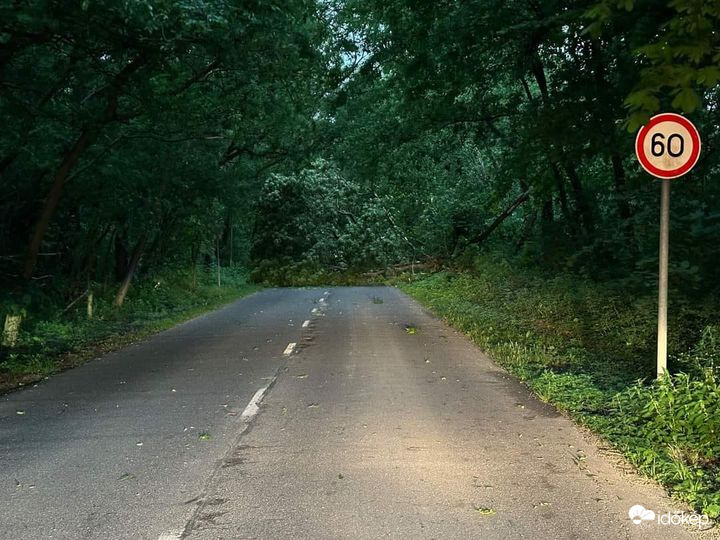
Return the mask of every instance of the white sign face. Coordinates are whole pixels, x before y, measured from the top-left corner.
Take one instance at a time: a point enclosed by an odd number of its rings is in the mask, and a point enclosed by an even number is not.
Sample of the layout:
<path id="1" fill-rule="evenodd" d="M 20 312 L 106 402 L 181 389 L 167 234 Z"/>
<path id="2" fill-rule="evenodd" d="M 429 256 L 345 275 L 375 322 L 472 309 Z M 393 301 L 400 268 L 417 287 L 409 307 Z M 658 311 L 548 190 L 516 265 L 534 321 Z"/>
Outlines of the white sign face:
<path id="1" fill-rule="evenodd" d="M 700 154 L 701 143 L 698 131 L 692 123 L 683 116 L 672 113 L 664 113 L 654 116 L 638 133 L 635 146 L 636 153 L 642 167 L 650 174 L 656 177 L 666 179 L 678 178 L 691 170 L 697 162 Z"/>

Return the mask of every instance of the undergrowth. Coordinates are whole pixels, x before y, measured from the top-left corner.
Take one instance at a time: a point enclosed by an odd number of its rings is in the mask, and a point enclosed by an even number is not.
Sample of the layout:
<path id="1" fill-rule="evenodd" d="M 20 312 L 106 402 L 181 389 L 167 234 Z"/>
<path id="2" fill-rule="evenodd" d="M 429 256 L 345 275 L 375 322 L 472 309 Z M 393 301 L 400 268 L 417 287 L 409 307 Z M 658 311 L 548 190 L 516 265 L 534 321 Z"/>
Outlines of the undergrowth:
<path id="1" fill-rule="evenodd" d="M 118 308 L 113 305 L 115 288 L 94 286 L 93 318 L 87 316 L 87 303 L 84 297 L 70 309 L 66 309 L 67 302 L 54 298 L 34 298 L 33 305 L 42 307 L 35 310 L 24 310 L 24 316 L 17 342 L 13 347 L 0 347 L 0 390 L 5 390 L 32 382 L 53 373 L 78 364 L 101 353 L 112 350 L 172 326 L 257 290 L 258 286 L 248 285 L 245 272 L 226 267 L 221 274 L 221 286 L 217 286 L 217 277 L 215 272 L 201 272 L 194 276 L 189 272 L 175 270 L 147 276 L 133 284 L 123 306 Z M 8 309 L 0 310 L 3 321 Z M 8 306 L 9 302 L 0 302 L 1 306 Z"/>

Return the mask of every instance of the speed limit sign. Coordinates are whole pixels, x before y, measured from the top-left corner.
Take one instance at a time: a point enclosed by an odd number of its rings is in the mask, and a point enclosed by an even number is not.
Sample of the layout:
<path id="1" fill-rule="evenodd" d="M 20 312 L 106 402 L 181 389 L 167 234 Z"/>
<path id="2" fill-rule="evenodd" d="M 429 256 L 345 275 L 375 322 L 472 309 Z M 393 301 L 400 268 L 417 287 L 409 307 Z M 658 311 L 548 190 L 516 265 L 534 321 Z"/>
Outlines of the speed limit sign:
<path id="1" fill-rule="evenodd" d="M 638 132 L 635 145 L 636 153 L 641 166 L 650 174 L 658 178 L 667 179 L 677 178 L 689 172 L 697 163 L 700 153 L 701 146 L 700 137 L 697 129 L 691 122 L 681 115 L 672 113 L 664 113 L 655 116 L 644 126 Z"/>
<path id="2" fill-rule="evenodd" d="M 660 238 L 659 243 L 659 277 L 657 355 L 657 377 L 661 377 L 667 370 L 667 333 L 668 287 L 669 234 L 670 212 L 670 180 L 687 174 L 696 164 L 700 154 L 701 142 L 698 130 L 688 119 L 676 113 L 662 113 L 651 118 L 648 123 L 639 130 L 635 143 L 636 156 L 644 170 L 661 180 Z"/>

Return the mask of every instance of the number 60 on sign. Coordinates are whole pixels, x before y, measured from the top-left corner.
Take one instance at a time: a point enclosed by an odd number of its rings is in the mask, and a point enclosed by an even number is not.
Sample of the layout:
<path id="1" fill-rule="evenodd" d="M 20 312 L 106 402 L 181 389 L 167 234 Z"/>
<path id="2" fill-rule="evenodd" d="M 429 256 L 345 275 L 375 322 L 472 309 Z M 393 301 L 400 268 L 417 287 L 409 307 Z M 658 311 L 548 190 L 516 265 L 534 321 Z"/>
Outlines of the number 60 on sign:
<path id="1" fill-rule="evenodd" d="M 641 165 L 649 174 L 662 179 L 671 179 L 680 177 L 690 171 L 697 162 L 700 154 L 701 146 L 700 138 L 697 130 L 693 124 L 683 116 L 672 113 L 664 113 L 653 117 L 638 133 L 635 144 L 637 157 Z"/>

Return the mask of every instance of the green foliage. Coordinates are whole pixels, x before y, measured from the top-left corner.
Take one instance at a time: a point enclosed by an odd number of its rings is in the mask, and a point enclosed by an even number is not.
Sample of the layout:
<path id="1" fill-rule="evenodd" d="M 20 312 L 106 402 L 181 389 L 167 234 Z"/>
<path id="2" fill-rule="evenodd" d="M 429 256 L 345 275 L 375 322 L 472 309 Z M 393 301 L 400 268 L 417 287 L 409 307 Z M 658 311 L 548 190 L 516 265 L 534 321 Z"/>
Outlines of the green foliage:
<path id="1" fill-rule="evenodd" d="M 661 108 L 661 96 L 675 109 L 687 113 L 693 113 L 701 107 L 704 100 L 711 100 L 720 80 L 720 56 L 717 51 L 720 43 L 716 29 L 720 23 L 720 7 L 713 0 L 672 0 L 661 6 L 651 2 L 603 0 L 590 8 L 586 14 L 591 21 L 588 31 L 595 36 L 606 36 L 619 30 L 636 47 L 635 52 L 642 63 L 638 83 L 625 101 L 631 112 L 628 124 L 629 131 L 635 131 L 653 114 Z M 635 27 L 626 25 L 628 13 L 638 21 Z"/>
<path id="2" fill-rule="evenodd" d="M 621 423 L 608 422 L 605 432 L 639 468 L 656 478 L 689 503 L 713 517 L 720 516 L 720 414 L 720 382 L 717 371 L 707 367 L 699 377 L 693 378 L 683 373 L 664 378 L 651 386 L 636 385 L 615 396 L 613 403 L 612 418 L 619 419 Z M 716 349 L 716 361 L 720 358 Z"/>
<path id="3" fill-rule="evenodd" d="M 225 266 L 248 261 L 253 223 L 253 203 L 265 175 L 273 168 L 280 170 L 304 159 L 323 81 L 325 64 L 319 47 L 325 32 L 312 1 L 291 0 L 278 9 L 274 2 L 107 0 L 68 3 L 49 0 L 0 6 L 0 113 L 7 124 L 0 137 L 0 285 L 14 294 L 10 300 L 32 311 L 42 310 L 32 289 L 44 288 L 42 296 L 68 301 L 89 282 L 120 282 L 131 271 L 131 256 L 136 247 L 141 254 L 140 273 L 156 272 L 169 265 L 190 267 L 217 258 Z"/>
<path id="4" fill-rule="evenodd" d="M 599 432 L 626 455 L 639 469 L 664 484 L 678 497 L 712 516 L 720 515 L 720 439 L 718 435 L 720 411 L 719 363 L 720 351 L 717 326 L 696 327 L 702 318 L 675 315 L 670 322 L 672 349 L 688 351 L 670 358 L 671 370 L 687 370 L 650 385 L 640 382 L 654 377 L 654 300 L 636 293 L 630 296 L 624 283 L 595 283 L 570 275 L 544 274 L 511 266 L 507 261 L 478 258 L 472 273 L 440 273 L 404 283 L 403 289 L 468 335 L 502 365 L 526 382 L 541 398 L 568 412 L 572 417 Z M 703 335 L 697 343 L 682 338 Z"/>
<path id="5" fill-rule="evenodd" d="M 262 275 L 268 265 L 280 262 L 295 263 L 302 266 L 340 270 L 365 266 L 386 265 L 402 255 L 404 246 L 403 233 L 394 227 L 392 216 L 385 207 L 381 198 L 344 178 L 335 167 L 324 161 L 319 161 L 298 174 L 290 176 L 272 175 L 264 185 L 258 205 L 258 218 L 255 225 L 253 256 L 259 262 L 254 275 Z"/>

